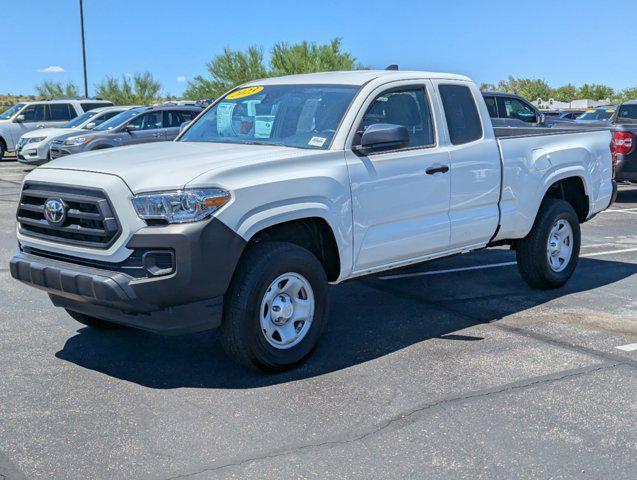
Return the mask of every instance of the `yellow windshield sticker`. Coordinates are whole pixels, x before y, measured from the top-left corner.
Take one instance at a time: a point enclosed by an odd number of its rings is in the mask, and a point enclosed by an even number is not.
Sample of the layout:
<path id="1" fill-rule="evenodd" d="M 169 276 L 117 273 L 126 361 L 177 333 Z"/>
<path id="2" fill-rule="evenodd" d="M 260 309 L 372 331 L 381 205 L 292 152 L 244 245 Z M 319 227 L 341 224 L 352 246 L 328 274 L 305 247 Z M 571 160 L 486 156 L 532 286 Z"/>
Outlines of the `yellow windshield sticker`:
<path id="1" fill-rule="evenodd" d="M 240 89 L 231 93 L 224 98 L 228 99 L 237 99 L 253 95 L 262 91 L 264 87 L 262 86 L 255 86 L 253 87 L 248 87 Z"/>
<path id="2" fill-rule="evenodd" d="M 613 113 L 616 111 L 613 109 L 610 109 L 606 110 L 606 113 Z"/>
<path id="3" fill-rule="evenodd" d="M 595 113 L 596 111 L 592 109 L 590 109 L 585 112 L 586 113 Z"/>

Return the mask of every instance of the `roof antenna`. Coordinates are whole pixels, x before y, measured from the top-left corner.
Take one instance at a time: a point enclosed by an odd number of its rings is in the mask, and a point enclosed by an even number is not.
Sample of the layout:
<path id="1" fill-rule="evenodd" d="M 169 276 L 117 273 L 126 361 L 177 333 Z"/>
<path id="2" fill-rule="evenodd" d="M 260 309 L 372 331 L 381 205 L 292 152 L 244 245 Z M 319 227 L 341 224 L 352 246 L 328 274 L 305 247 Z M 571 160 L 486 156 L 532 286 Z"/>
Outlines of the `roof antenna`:
<path id="1" fill-rule="evenodd" d="M 398 65 L 396 64 L 391 64 L 385 68 L 385 70 L 394 71 L 398 71 L 399 69 Z"/>

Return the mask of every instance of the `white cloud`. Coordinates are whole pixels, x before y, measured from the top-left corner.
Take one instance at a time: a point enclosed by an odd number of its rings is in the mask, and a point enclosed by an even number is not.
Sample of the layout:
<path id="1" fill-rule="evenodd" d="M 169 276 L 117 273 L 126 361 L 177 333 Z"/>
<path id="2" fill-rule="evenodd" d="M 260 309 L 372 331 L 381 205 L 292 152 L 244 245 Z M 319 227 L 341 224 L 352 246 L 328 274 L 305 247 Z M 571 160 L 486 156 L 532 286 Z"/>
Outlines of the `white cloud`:
<path id="1" fill-rule="evenodd" d="M 45 73 L 62 73 L 66 71 L 60 66 L 56 65 L 52 65 L 50 66 L 38 69 L 38 72 Z"/>
<path id="2" fill-rule="evenodd" d="M 176 80 L 178 83 L 182 83 L 186 81 L 187 80 L 185 76 L 178 76 L 176 79 Z"/>

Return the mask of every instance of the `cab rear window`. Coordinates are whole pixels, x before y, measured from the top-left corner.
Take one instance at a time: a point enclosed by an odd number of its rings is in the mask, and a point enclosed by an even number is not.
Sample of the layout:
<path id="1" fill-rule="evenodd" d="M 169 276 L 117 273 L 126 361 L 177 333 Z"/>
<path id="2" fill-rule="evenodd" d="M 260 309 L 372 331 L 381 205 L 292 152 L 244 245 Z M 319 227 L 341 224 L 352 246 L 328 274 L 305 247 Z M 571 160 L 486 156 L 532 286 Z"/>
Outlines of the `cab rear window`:
<path id="1" fill-rule="evenodd" d="M 461 85 L 439 85 L 439 91 L 441 96 L 451 142 L 454 145 L 458 145 L 468 143 L 481 138 L 483 133 L 482 126 L 475 101 L 469 88 Z"/>

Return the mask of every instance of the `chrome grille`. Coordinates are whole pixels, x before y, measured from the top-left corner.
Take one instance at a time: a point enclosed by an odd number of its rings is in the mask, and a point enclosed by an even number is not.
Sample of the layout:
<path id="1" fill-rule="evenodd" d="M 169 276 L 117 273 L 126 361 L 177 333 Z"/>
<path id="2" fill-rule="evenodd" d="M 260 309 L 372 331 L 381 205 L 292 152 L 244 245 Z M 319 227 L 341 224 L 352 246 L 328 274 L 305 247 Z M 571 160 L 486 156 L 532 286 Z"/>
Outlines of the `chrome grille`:
<path id="1" fill-rule="evenodd" d="M 116 239 L 120 232 L 120 227 L 111 205 L 105 193 L 102 190 L 40 183 L 36 182 L 28 182 L 24 185 L 17 214 L 20 232 L 25 235 L 63 243 L 78 245 L 96 248 L 108 248 Z M 51 198 L 61 199 L 66 206 L 66 219 L 59 225 L 54 225 L 47 221 L 44 215 L 44 204 Z"/>

